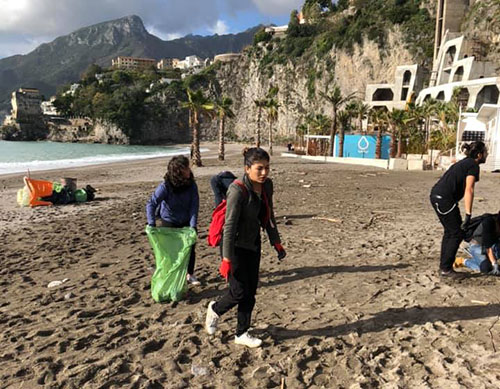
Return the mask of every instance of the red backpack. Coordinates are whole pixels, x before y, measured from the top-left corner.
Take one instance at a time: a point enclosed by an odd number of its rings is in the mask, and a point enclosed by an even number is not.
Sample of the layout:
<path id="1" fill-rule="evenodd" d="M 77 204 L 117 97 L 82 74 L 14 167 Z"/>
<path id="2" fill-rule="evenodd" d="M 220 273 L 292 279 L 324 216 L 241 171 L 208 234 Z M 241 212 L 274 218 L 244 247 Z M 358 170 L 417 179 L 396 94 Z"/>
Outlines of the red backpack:
<path id="1" fill-rule="evenodd" d="M 212 217 L 210 224 L 207 239 L 209 246 L 216 247 L 220 245 L 221 240 L 224 226 L 225 222 L 225 216 L 227 205 L 226 198 L 213 210 Z M 248 194 L 247 189 L 243 182 L 239 180 L 232 181 L 239 186 L 243 191 L 245 198 Z"/>

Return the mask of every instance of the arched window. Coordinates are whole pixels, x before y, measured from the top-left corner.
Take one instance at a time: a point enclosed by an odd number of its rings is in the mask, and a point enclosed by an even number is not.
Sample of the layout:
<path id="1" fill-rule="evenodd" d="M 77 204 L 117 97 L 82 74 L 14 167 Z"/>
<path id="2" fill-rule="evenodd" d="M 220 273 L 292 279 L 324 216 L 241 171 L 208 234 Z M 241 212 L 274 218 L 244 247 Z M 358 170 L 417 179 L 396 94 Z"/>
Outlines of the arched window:
<path id="1" fill-rule="evenodd" d="M 470 95 L 468 89 L 466 88 L 461 88 L 457 95 L 457 101 L 458 105 L 463 109 L 461 110 L 465 110 L 467 107 Z"/>
<path id="2" fill-rule="evenodd" d="M 389 88 L 379 88 L 373 93 L 372 100 L 375 101 L 392 101 L 394 97 L 393 91 Z"/>
<path id="3" fill-rule="evenodd" d="M 499 96 L 499 90 L 497 86 L 495 85 L 487 85 L 482 88 L 478 95 L 476 99 L 475 108 L 477 110 L 479 110 L 483 104 L 497 104 Z"/>
<path id="4" fill-rule="evenodd" d="M 464 70 L 463 66 L 459 66 L 456 70 L 454 74 L 453 81 L 453 82 L 457 82 L 462 81 L 464 72 Z"/>
<path id="5" fill-rule="evenodd" d="M 412 72 L 408 70 L 404 72 L 403 79 L 403 86 L 406 86 L 410 84 L 412 74 L 410 73 Z"/>
<path id="6" fill-rule="evenodd" d="M 440 91 L 436 97 L 436 100 L 439 100 L 444 101 L 445 99 L 445 95 L 444 91 Z"/>
<path id="7" fill-rule="evenodd" d="M 449 67 L 452 66 L 453 63 L 455 58 L 456 52 L 456 47 L 454 46 L 450 46 L 447 51 L 445 57 L 445 67 Z"/>

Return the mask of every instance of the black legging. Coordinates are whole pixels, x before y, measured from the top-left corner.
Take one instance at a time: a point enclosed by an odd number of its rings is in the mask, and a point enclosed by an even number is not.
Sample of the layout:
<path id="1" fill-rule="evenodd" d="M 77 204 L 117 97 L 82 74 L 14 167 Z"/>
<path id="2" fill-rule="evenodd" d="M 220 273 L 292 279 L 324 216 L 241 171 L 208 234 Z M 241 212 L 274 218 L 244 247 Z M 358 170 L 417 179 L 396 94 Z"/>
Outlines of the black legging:
<path id="1" fill-rule="evenodd" d="M 452 270 L 454 261 L 461 242 L 464 238 L 464 232 L 461 228 L 462 220 L 458 204 L 450 200 L 445 199 L 438 195 L 432 195 L 431 193 L 430 201 L 440 221 L 444 228 L 444 233 L 441 246 L 440 269 L 444 271 L 448 271 Z"/>
<path id="2" fill-rule="evenodd" d="M 192 275 L 194 274 L 195 262 L 195 248 L 196 244 L 195 243 L 192 247 L 188 267 L 188 274 Z M 178 228 L 189 227 L 189 223 L 188 223 L 181 225 L 176 224 L 168 222 L 162 219 L 158 219 L 157 222 L 160 227 L 165 227 Z"/>
<path id="3" fill-rule="evenodd" d="M 250 327 L 251 318 L 251 314 L 255 304 L 255 296 L 259 277 L 260 255 L 260 246 L 257 252 L 240 248 L 235 248 L 235 256 L 231 261 L 232 271 L 229 276 L 229 288 L 223 296 L 212 308 L 217 315 L 222 315 L 238 304 L 237 328 L 236 335 L 239 336 L 246 332 Z"/>

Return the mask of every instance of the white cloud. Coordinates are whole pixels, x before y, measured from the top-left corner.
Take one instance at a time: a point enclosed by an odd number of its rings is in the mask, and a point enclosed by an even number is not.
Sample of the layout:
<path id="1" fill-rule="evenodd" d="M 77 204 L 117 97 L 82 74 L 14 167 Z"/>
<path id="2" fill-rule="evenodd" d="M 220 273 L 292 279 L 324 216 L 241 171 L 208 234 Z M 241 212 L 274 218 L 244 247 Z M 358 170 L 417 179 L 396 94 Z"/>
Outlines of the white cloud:
<path id="1" fill-rule="evenodd" d="M 223 35 L 228 33 L 229 29 L 227 24 L 222 20 L 218 20 L 214 26 L 208 29 L 213 34 Z"/>
<path id="2" fill-rule="evenodd" d="M 290 12 L 294 9 L 300 9 L 304 1 L 305 0 L 252 0 L 260 11 L 264 14 L 269 15 L 281 15 L 285 13 Z"/>

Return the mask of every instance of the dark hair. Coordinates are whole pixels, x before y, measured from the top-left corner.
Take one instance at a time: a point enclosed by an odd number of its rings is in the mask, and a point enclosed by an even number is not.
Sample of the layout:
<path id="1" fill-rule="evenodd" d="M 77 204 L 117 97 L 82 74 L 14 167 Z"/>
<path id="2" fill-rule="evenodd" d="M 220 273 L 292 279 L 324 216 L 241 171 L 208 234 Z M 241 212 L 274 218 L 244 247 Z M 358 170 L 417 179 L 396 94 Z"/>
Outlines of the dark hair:
<path id="1" fill-rule="evenodd" d="M 464 143 L 461 148 L 461 149 L 465 154 L 468 157 L 472 157 L 470 158 L 476 159 L 480 153 L 484 154 L 487 149 L 485 145 L 482 141 L 475 141 L 469 144 L 465 143 Z"/>
<path id="2" fill-rule="evenodd" d="M 245 148 L 243 151 L 244 161 L 244 165 L 247 167 L 251 167 L 254 163 L 262 161 L 270 162 L 270 157 L 268 153 L 263 149 L 258 147 L 253 147 L 251 148 Z"/>
<path id="3" fill-rule="evenodd" d="M 178 155 L 180 156 L 175 156 L 169 161 L 168 165 L 167 172 L 164 177 L 165 181 L 171 185 L 175 189 L 182 188 L 189 185 L 194 179 L 192 173 L 190 178 L 186 179 L 182 173 L 185 168 L 189 168 L 189 159 L 182 155 Z"/>

